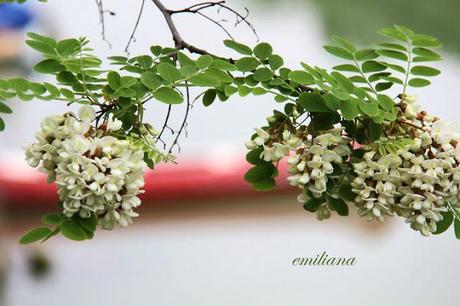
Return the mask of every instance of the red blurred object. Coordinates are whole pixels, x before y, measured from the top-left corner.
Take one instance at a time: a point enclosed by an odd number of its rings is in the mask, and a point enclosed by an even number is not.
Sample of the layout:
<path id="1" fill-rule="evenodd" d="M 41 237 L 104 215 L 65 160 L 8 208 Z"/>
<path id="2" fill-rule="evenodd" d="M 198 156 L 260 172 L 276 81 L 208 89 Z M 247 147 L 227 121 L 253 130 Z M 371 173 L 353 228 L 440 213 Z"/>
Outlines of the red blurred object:
<path id="1" fill-rule="evenodd" d="M 250 166 L 244 161 L 230 161 L 222 166 L 196 161 L 187 161 L 176 164 L 166 164 L 159 166 L 153 171 L 146 172 L 144 193 L 141 197 L 146 204 L 153 204 L 160 200 L 180 200 L 203 199 L 217 197 L 237 197 L 261 194 L 253 190 L 251 186 L 244 179 L 244 174 Z M 32 168 L 26 167 L 17 167 L 18 163 L 0 164 L 0 199 L 10 210 L 37 209 L 55 207 L 57 200 L 56 188 L 54 184 L 47 184 L 45 175 Z M 280 166 L 280 175 L 277 180 L 277 191 L 284 191 L 288 189 L 288 185 L 285 179 L 287 175 L 285 163 Z"/>

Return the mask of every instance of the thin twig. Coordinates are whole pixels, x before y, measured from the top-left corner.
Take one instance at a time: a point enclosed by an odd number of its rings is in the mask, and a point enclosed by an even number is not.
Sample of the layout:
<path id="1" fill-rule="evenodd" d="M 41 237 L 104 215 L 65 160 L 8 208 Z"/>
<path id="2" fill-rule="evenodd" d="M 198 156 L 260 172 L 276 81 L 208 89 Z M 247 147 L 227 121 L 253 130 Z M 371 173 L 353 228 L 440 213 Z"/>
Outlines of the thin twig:
<path id="1" fill-rule="evenodd" d="M 138 28 L 143 12 L 145 4 L 145 0 L 142 0 L 141 6 L 139 11 L 135 25 L 128 41 L 126 46 L 125 47 L 124 51 L 129 57 L 129 48 L 132 42 L 135 41 L 135 34 Z"/>
<path id="2" fill-rule="evenodd" d="M 108 44 L 109 48 L 112 48 L 112 46 L 110 42 L 106 37 L 105 24 L 105 18 L 104 14 L 107 12 L 108 12 L 112 15 L 116 15 L 111 11 L 105 10 L 104 11 L 103 0 L 95 0 L 96 4 L 98 8 L 100 25 L 101 25 L 101 32 L 102 40 L 106 42 Z"/>
<path id="3" fill-rule="evenodd" d="M 164 147 L 165 150 L 166 148 L 166 144 L 161 138 L 164 132 L 167 127 L 171 111 L 172 107 L 172 105 L 170 105 L 169 104 L 168 109 L 164 123 L 157 138 L 156 142 L 162 142 Z"/>
<path id="4" fill-rule="evenodd" d="M 170 10 L 165 7 L 160 0 L 151 0 L 157 7 L 163 15 L 165 20 L 172 35 L 175 45 L 176 49 L 186 49 L 193 53 L 202 54 L 208 54 L 213 55 L 203 49 L 198 48 L 186 42 L 182 37 L 177 29 L 171 16 L 173 11 Z"/>
<path id="5" fill-rule="evenodd" d="M 180 136 L 184 130 L 184 129 L 186 126 L 187 121 L 189 113 L 191 103 L 190 102 L 190 94 L 189 89 L 188 82 L 184 82 L 186 83 L 186 109 L 184 117 L 180 128 L 177 133 L 177 134 L 173 143 L 168 151 L 168 153 L 171 153 L 174 147 L 174 146 L 178 146 L 179 154 L 180 152 L 180 146 L 178 145 L 178 141 Z"/>

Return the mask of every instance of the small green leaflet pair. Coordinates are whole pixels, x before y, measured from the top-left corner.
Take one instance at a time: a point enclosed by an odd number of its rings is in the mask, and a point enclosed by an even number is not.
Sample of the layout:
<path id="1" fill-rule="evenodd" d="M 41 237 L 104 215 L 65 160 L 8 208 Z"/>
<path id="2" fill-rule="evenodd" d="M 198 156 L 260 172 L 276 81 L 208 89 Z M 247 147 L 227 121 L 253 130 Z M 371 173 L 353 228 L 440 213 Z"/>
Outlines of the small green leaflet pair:
<path id="1" fill-rule="evenodd" d="M 60 233 L 61 233 L 67 238 L 76 241 L 82 241 L 88 239 L 92 239 L 97 226 L 97 219 L 93 214 L 88 218 L 81 218 L 80 216 L 76 215 L 70 218 L 64 216 L 59 214 L 50 214 L 42 216 L 42 220 L 43 226 L 34 228 L 23 235 L 19 241 L 22 244 L 28 244 L 39 241 L 44 242 L 50 238 Z M 54 228 L 50 228 L 50 226 L 54 226 Z"/>

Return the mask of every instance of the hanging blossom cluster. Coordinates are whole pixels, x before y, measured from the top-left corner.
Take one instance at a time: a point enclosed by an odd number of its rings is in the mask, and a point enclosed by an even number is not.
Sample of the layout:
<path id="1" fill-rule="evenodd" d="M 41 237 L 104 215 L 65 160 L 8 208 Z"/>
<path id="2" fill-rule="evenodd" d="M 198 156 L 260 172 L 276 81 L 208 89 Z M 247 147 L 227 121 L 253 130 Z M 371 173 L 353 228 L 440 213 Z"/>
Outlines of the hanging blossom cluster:
<path id="1" fill-rule="evenodd" d="M 298 197 L 299 203 L 305 203 L 312 198 L 320 198 L 326 193 L 328 182 L 338 165 L 342 165 L 350 156 L 350 139 L 344 135 L 343 129 L 339 128 L 326 131 L 322 135 L 313 136 L 306 130 L 305 126 L 301 126 L 297 129 L 285 124 L 275 124 L 275 126 L 266 130 L 259 128 L 256 129 L 256 137 L 246 143 L 246 147 L 251 150 L 255 149 L 261 145 L 263 149 L 260 154 L 259 158 L 267 162 L 278 162 L 284 157 L 289 156 L 288 163 L 288 171 L 290 175 L 287 179 L 290 185 L 295 186 L 302 190 Z M 318 208 L 317 213 L 318 219 L 322 220 L 330 217 L 331 213 L 326 203 Z"/>
<path id="2" fill-rule="evenodd" d="M 132 223 L 132 218 L 139 215 L 133 210 L 142 203 L 138 197 L 144 184 L 144 173 L 146 166 L 144 159 L 144 151 L 127 139 L 119 139 L 113 135 L 122 128 L 122 122 L 110 116 L 106 122 L 97 128 L 91 124 L 96 115 L 94 109 L 88 106 L 83 106 L 79 111 L 77 116 L 71 113 L 50 116 L 44 119 L 41 125 L 41 131 L 36 134 L 37 142 L 27 146 L 25 150 L 26 160 L 30 166 L 37 167 L 48 176 L 48 182 L 56 182 L 63 212 L 66 217 L 71 217 L 77 214 L 82 218 L 89 218 L 94 215 L 99 221 L 100 226 L 105 229 L 112 229 L 115 225 L 126 226 Z"/>
<path id="3" fill-rule="evenodd" d="M 356 176 L 352 183 L 353 189 L 358 195 L 355 201 L 359 208 L 358 212 L 369 220 L 376 219 L 383 222 L 385 215 L 390 216 L 395 214 L 405 218 L 414 230 L 420 231 L 425 236 L 435 232 L 437 228 L 436 223 L 443 219 L 442 213 L 459 206 L 460 168 L 460 128 L 453 124 L 428 115 L 425 111 L 420 111 L 413 98 L 409 97 L 402 104 L 402 112 L 401 121 L 410 127 L 409 133 L 413 140 L 412 144 L 394 154 L 384 156 L 372 151 L 366 153 L 362 161 L 353 165 Z"/>
<path id="4" fill-rule="evenodd" d="M 388 123 L 383 129 L 392 132 L 375 143 L 370 143 L 359 148 L 362 154 L 359 158 L 355 158 L 352 138 L 348 137 L 345 129 L 341 127 L 321 131 L 313 135 L 307 126 L 286 123 L 287 119 L 277 120 L 269 119 L 269 126 L 265 128 L 258 128 L 251 140 L 246 143 L 247 148 L 256 152 L 261 162 L 277 165 L 282 158 L 287 158 L 289 176 L 287 178 L 290 185 L 296 186 L 302 190 L 297 199 L 310 211 L 315 211 L 319 220 L 330 218 L 332 209 L 339 211 L 340 207 L 333 207 L 339 202 L 352 202 L 357 208 L 358 214 L 370 221 L 377 220 L 383 222 L 388 216 L 401 216 L 415 230 L 426 236 L 436 232 L 438 223 L 442 221 L 446 212 L 453 213 L 457 218 L 460 207 L 460 126 L 439 119 L 421 110 L 413 97 L 407 96 L 400 102 L 397 121 Z M 379 150 L 378 143 L 387 143 L 401 139 L 408 140 L 406 144 L 390 152 Z M 339 191 L 345 185 L 349 186 L 347 199 Z"/>

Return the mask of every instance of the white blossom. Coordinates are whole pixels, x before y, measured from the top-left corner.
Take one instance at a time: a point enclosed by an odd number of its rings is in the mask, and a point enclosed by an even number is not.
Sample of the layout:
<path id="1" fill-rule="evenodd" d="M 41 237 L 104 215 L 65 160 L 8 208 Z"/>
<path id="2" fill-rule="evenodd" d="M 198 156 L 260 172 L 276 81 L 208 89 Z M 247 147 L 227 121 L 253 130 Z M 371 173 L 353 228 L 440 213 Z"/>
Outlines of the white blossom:
<path id="1" fill-rule="evenodd" d="M 38 142 L 25 147 L 26 161 L 33 167 L 38 167 L 48 175 L 48 181 L 55 181 L 62 204 L 64 215 L 70 217 L 76 214 L 83 218 L 89 218 L 92 214 L 97 217 L 102 228 L 111 229 L 116 225 L 126 226 L 132 223 L 132 218 L 138 216 L 133 210 L 142 203 L 138 197 L 144 184 L 143 174 L 146 168 L 143 150 L 136 146 L 128 140 L 118 139 L 108 134 L 121 128 L 122 122 L 110 116 L 103 131 L 90 126 L 95 114 L 93 108 L 85 106 L 78 111 L 78 118 L 71 114 L 67 114 L 63 116 L 51 116 L 44 119 L 41 125 L 41 130 L 36 136 Z"/>

